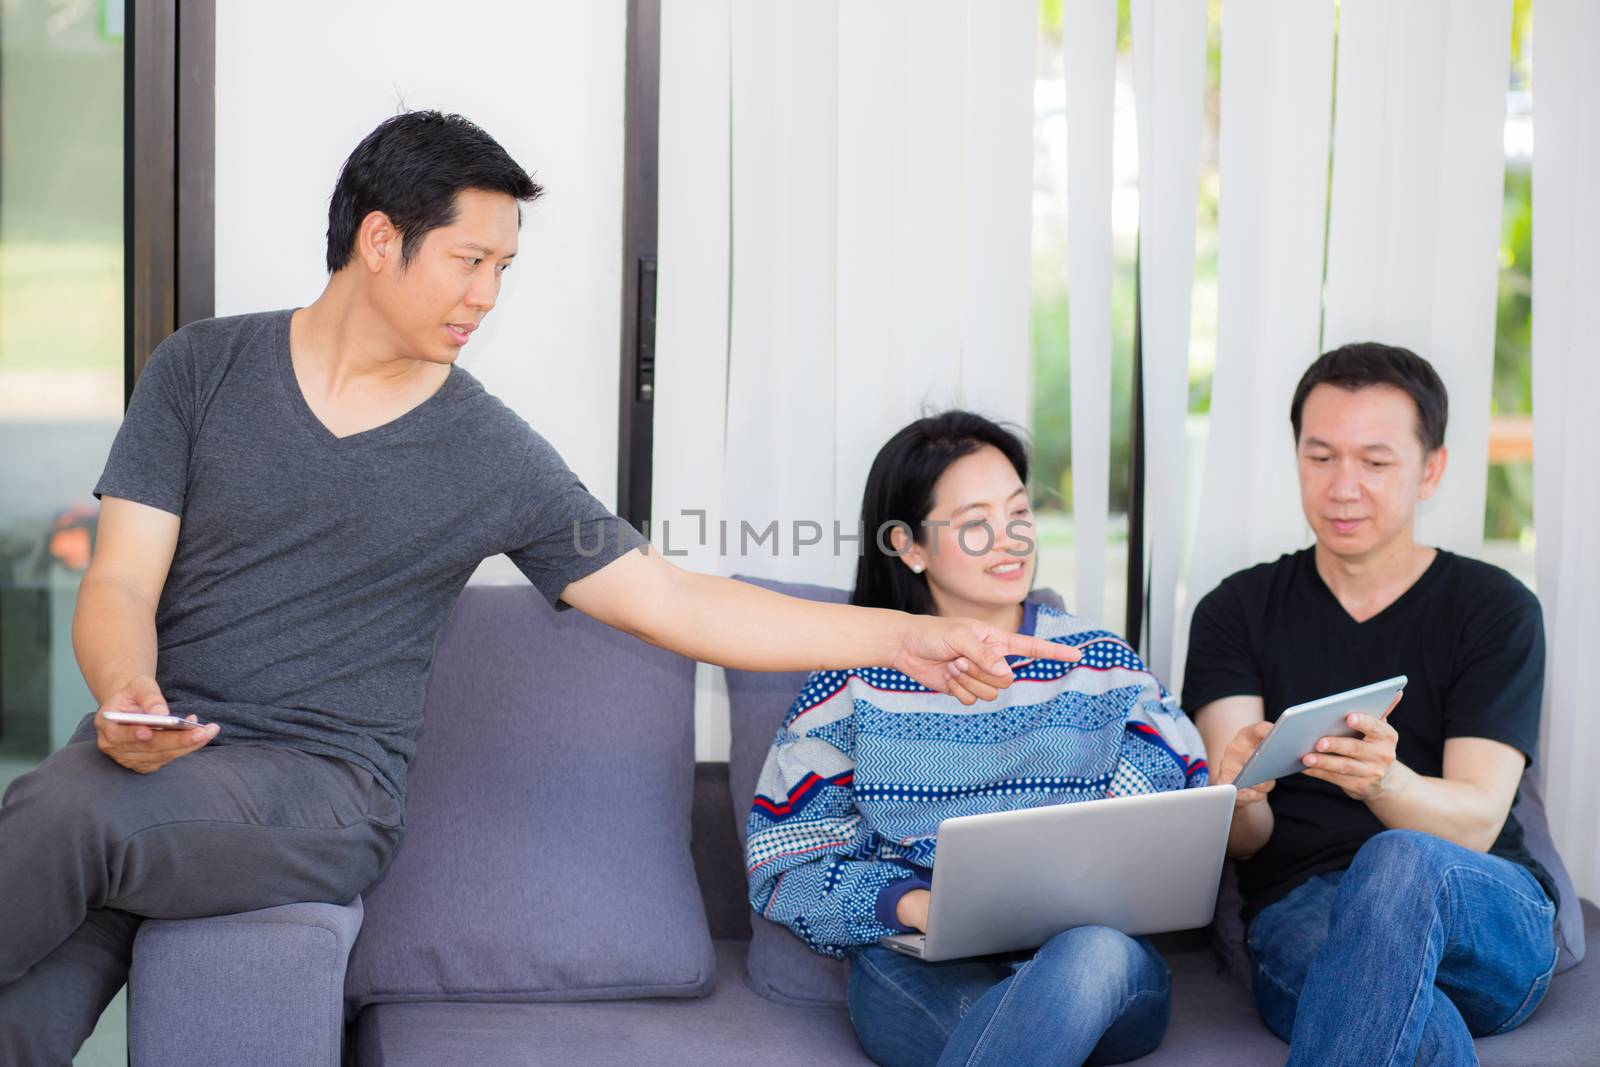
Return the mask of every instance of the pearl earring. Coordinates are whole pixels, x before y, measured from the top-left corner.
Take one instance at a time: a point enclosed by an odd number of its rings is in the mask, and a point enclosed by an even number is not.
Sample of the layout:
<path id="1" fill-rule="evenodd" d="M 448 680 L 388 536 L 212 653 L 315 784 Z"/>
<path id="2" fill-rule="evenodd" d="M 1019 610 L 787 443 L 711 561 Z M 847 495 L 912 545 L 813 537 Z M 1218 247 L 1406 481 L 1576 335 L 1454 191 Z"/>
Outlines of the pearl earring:
<path id="1" fill-rule="evenodd" d="M 914 574 L 921 574 L 925 568 L 920 564 L 912 563 L 910 568 Z"/>

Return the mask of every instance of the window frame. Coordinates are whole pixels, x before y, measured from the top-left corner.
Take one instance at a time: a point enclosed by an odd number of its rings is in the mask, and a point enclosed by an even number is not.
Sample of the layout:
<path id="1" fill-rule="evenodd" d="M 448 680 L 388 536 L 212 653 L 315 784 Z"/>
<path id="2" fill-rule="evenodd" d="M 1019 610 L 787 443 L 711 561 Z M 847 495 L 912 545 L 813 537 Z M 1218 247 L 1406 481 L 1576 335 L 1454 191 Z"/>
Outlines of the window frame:
<path id="1" fill-rule="evenodd" d="M 617 513 L 638 529 L 648 529 L 652 496 L 655 329 L 659 152 L 660 0 L 627 0 L 622 293 L 617 468 Z"/>
<path id="2" fill-rule="evenodd" d="M 128 5 L 124 41 L 124 278 L 125 308 L 124 403 L 128 403 L 137 379 L 156 346 L 183 324 L 214 315 L 215 273 L 215 0 L 171 0 Z"/>

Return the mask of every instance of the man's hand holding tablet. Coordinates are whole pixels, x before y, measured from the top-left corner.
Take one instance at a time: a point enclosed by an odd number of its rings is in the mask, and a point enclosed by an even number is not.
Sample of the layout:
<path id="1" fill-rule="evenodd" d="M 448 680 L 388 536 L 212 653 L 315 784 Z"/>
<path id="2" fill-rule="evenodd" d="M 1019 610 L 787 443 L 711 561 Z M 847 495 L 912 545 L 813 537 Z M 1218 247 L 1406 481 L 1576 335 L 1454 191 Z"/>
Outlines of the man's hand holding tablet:
<path id="1" fill-rule="evenodd" d="M 1242 729 L 1228 747 L 1218 771 L 1218 781 L 1234 783 L 1240 790 L 1239 804 L 1259 802 L 1277 778 L 1302 772 L 1335 784 L 1354 799 L 1369 800 L 1381 794 L 1394 761 L 1398 735 L 1386 718 L 1402 697 L 1407 678 L 1401 676 L 1289 708 L 1273 723 L 1255 723 Z"/>
<path id="2" fill-rule="evenodd" d="M 1402 697 L 1398 694 L 1380 716 L 1355 713 L 1346 716 L 1347 725 L 1359 733 L 1358 737 L 1324 737 L 1317 742 L 1316 751 L 1303 756 L 1306 775 L 1335 784 L 1353 799 L 1365 802 L 1382 797 L 1390 786 L 1392 770 L 1396 762 L 1397 731 L 1388 723 L 1387 716 Z"/>
<path id="3" fill-rule="evenodd" d="M 1242 768 L 1247 764 L 1274 727 L 1273 723 L 1260 721 L 1243 727 L 1225 749 L 1216 767 L 1215 782 L 1219 784 L 1236 784 Z M 1251 786 L 1237 789 L 1235 799 L 1235 811 L 1263 801 L 1277 783 L 1270 779 Z"/>

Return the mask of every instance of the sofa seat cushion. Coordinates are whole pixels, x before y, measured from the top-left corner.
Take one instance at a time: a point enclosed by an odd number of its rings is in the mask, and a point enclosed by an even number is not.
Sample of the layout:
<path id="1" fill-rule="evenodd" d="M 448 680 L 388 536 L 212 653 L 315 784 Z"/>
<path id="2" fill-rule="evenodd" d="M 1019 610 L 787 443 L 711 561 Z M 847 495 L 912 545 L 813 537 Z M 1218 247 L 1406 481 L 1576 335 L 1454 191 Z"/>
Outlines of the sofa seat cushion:
<path id="1" fill-rule="evenodd" d="M 716 942 L 718 981 L 708 998 L 533 1004 L 440 1003 L 377 1004 L 364 1009 L 356 1021 L 354 1039 L 356 1067 L 435 1067 L 440 1064 L 493 1064 L 499 1067 L 550 1067 L 583 1064 L 587 1067 L 635 1067 L 640 1064 L 692 1064 L 696 1067 L 743 1067 L 758 1062 L 769 1067 L 871 1064 L 859 1047 L 845 1012 L 837 1008 L 799 1008 L 780 1005 L 756 995 L 744 984 L 745 941 Z"/>
<path id="2" fill-rule="evenodd" d="M 575 612 L 556 612 L 529 586 L 468 586 L 438 637 L 415 759 L 410 770 L 405 835 L 385 875 L 364 895 L 368 916 L 352 955 L 346 991 L 353 1005 L 402 1000 L 541 1000 L 704 995 L 715 977 L 711 941 L 689 847 L 693 790 L 693 664 Z"/>
<path id="3" fill-rule="evenodd" d="M 774 1067 L 867 1064 L 843 1008 L 785 1006 L 755 993 L 744 983 L 744 941 L 716 942 L 718 982 L 714 993 L 702 1000 L 644 1000 L 574 1004 L 383 1004 L 364 1009 L 355 1026 L 356 1067 L 419 1067 L 450 1063 L 529 1067 L 578 1063 L 601 1066 L 645 1064 L 714 1067 L 762 1063 Z M 1167 953 L 1174 980 L 1174 1007 L 1166 1037 L 1158 1051 L 1135 1062 L 1143 1067 L 1279 1067 L 1288 1049 L 1259 1022 L 1249 993 L 1220 973 L 1216 955 L 1204 947 Z M 1557 977 L 1543 1006 L 1518 1031 L 1476 1042 L 1482 1067 L 1584 1067 L 1594 1062 L 1595 1026 L 1592 1006 L 1600 1002 L 1600 969 L 1592 961 Z M 1600 933 L 1600 909 L 1584 904 L 1588 935 Z"/>

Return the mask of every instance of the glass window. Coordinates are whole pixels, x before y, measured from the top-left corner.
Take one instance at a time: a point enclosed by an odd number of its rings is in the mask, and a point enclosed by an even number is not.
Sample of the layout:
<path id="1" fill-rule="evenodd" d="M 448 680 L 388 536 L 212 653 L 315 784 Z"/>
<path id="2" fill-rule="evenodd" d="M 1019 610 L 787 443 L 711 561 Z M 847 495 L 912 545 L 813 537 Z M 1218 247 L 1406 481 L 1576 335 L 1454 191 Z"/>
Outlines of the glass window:
<path id="1" fill-rule="evenodd" d="M 77 587 L 93 544 L 97 508 L 91 492 L 123 411 L 123 42 L 121 5 L 107 0 L 0 0 L 0 789 L 61 745 L 95 704 L 77 669 L 69 635 Z M 124 1012 L 120 995 L 76 1063 L 126 1064 Z"/>
<path id="2" fill-rule="evenodd" d="M 1532 158 L 1534 149 L 1532 107 L 1532 0 L 1516 0 L 1514 4 L 1511 69 L 1504 134 L 1505 174 L 1493 382 L 1491 404 L 1484 558 L 1512 572 L 1531 587 L 1535 584 L 1534 534 L 1531 324 Z"/>

